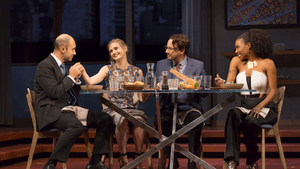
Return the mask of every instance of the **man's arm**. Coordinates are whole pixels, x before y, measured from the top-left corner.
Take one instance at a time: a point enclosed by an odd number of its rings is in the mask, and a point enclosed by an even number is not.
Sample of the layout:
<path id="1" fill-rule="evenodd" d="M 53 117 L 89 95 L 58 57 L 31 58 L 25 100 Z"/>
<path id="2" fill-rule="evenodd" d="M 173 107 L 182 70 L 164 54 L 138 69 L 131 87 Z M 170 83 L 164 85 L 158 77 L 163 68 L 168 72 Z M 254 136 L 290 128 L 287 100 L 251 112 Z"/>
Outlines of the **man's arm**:
<path id="1" fill-rule="evenodd" d="M 36 80 L 46 94 L 46 95 L 52 99 L 57 99 L 59 98 L 67 92 L 68 92 L 68 90 L 72 88 L 73 82 L 69 77 L 65 77 L 61 82 L 57 81 L 56 73 L 53 66 L 49 65 L 51 64 L 42 63 L 37 67 L 35 80 Z"/>

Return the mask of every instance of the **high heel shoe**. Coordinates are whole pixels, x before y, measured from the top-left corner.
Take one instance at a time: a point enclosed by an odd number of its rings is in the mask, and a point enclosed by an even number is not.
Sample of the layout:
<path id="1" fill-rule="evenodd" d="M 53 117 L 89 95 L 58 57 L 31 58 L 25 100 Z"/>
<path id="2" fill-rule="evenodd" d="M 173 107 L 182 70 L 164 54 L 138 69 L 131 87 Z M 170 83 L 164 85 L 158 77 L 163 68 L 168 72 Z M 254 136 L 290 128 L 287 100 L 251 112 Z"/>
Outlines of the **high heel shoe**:
<path id="1" fill-rule="evenodd" d="M 251 165 L 247 165 L 246 169 L 258 169 L 258 162 L 257 161 Z"/>
<path id="2" fill-rule="evenodd" d="M 118 160 L 119 164 L 120 164 L 120 168 L 121 168 L 127 164 L 128 163 L 124 164 L 123 163 L 121 160 L 122 159 L 120 159 L 122 156 L 127 156 L 127 153 L 123 153 L 125 154 L 120 154 L 120 157 Z"/>
<path id="3" fill-rule="evenodd" d="M 133 160 L 142 154 L 143 153 L 136 153 L 136 151 L 133 159 Z M 132 168 L 135 169 L 142 169 L 138 167 L 134 167 L 136 168 Z M 138 163 L 138 165 L 139 165 L 139 164 Z"/>
<path id="4" fill-rule="evenodd" d="M 232 160 L 228 162 L 228 166 L 227 169 L 236 169 L 237 167 L 237 163 L 234 161 Z"/>

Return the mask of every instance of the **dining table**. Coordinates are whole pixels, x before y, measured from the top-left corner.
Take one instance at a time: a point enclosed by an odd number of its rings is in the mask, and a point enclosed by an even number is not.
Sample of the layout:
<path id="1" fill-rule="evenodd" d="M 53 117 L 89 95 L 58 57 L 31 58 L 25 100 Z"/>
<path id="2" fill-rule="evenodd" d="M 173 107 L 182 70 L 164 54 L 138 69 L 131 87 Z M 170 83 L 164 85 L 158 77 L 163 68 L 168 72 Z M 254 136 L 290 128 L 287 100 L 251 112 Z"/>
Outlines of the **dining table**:
<path id="1" fill-rule="evenodd" d="M 173 169 L 174 151 L 175 150 L 198 164 L 204 168 L 211 169 L 216 169 L 214 167 L 202 159 L 193 154 L 181 146 L 175 143 L 176 138 L 177 139 L 220 111 L 230 104 L 235 101 L 236 95 L 242 92 L 255 92 L 255 90 L 239 89 L 213 88 L 210 89 L 187 89 L 169 90 L 149 89 L 127 90 L 122 90 L 112 91 L 108 90 L 86 91 L 81 91 L 80 93 L 81 95 L 92 94 L 99 94 L 101 103 L 123 116 L 128 120 L 138 126 L 142 128 L 147 132 L 156 138 L 159 139 L 159 143 L 123 167 L 121 169 L 129 169 L 133 168 L 147 158 L 155 153 L 159 151 L 162 153 L 163 147 L 171 145 L 170 162 L 170 169 Z M 194 120 L 177 131 L 176 130 L 177 106 L 178 94 L 181 93 L 195 93 L 219 94 L 232 93 L 228 98 L 214 106 L 209 110 Z M 117 94 L 140 93 L 145 93 L 151 94 L 155 96 L 156 107 L 158 123 L 158 130 L 156 130 L 152 127 L 147 124 L 142 122 L 131 115 L 110 101 L 103 96 L 105 94 L 113 94 L 111 93 Z M 160 94 L 173 94 L 174 98 L 173 120 L 172 133 L 169 137 L 164 136 L 161 131 L 160 115 L 159 98 Z M 163 169 L 161 157 L 159 158 L 159 169 Z"/>

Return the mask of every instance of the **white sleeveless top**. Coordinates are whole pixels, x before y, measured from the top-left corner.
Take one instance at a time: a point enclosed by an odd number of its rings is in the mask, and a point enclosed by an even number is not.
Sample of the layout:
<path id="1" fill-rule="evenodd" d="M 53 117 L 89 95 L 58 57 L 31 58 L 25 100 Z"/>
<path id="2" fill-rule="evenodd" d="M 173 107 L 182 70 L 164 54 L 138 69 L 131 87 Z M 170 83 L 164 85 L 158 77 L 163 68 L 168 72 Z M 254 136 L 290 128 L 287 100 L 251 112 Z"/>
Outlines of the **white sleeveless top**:
<path id="1" fill-rule="evenodd" d="M 252 92 L 252 94 L 267 94 L 269 89 L 268 88 L 268 79 L 266 75 L 260 72 L 253 70 L 252 69 L 251 82 L 251 88 L 252 90 L 256 90 L 256 92 Z M 245 85 L 241 88 L 244 89 L 249 89 L 247 83 L 246 72 L 244 71 L 242 72 L 240 72 L 236 77 L 236 83 L 241 83 Z M 250 95 L 250 92 L 241 92 L 241 95 Z"/>
<path id="2" fill-rule="evenodd" d="M 268 86 L 268 79 L 266 75 L 260 72 L 253 70 L 252 69 L 251 82 L 251 88 L 252 90 L 256 90 L 256 92 L 252 92 L 252 94 L 267 94 L 269 89 Z M 236 83 L 241 83 L 245 85 L 241 88 L 244 89 L 249 89 L 247 83 L 246 72 L 244 71 L 242 72 L 240 72 L 236 77 Z M 262 108 L 260 113 L 259 114 L 264 118 L 266 117 L 270 109 L 268 108 Z M 244 113 L 249 114 L 251 110 L 243 107 L 236 107 L 239 109 Z M 241 95 L 250 95 L 250 92 L 241 92 Z"/>

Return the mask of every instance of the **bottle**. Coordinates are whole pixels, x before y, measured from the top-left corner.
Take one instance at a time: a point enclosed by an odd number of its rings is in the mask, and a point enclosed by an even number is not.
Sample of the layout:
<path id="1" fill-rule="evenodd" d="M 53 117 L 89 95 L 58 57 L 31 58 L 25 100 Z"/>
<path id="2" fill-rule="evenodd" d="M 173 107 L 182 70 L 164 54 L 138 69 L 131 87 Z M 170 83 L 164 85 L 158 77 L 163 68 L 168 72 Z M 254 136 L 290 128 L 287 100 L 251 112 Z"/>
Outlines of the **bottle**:
<path id="1" fill-rule="evenodd" d="M 162 90 L 169 90 L 168 81 L 168 71 L 162 71 Z"/>
<path id="2" fill-rule="evenodd" d="M 146 63 L 147 69 L 148 69 L 146 74 L 145 77 L 145 84 L 149 85 L 149 88 L 154 89 L 155 89 L 156 85 L 156 78 L 154 72 L 154 63 Z"/>

